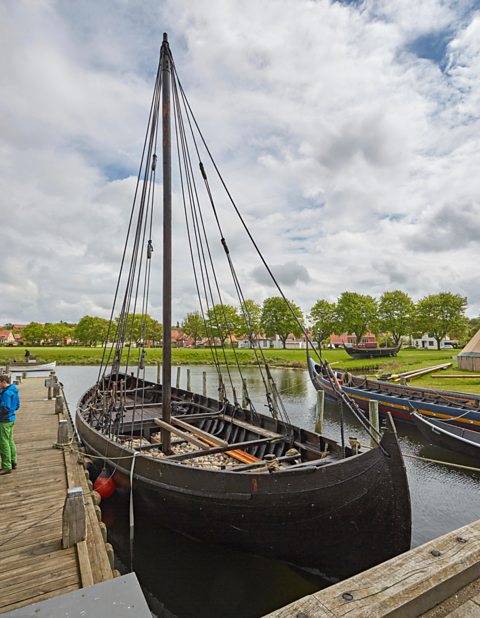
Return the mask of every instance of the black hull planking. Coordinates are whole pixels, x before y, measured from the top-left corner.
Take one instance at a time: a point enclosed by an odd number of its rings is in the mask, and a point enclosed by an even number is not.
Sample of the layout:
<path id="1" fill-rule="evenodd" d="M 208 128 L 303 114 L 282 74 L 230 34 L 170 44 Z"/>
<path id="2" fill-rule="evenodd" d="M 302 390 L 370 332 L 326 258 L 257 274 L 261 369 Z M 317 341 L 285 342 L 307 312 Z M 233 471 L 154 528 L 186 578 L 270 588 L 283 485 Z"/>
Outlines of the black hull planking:
<path id="1" fill-rule="evenodd" d="M 380 447 L 327 465 L 318 464 L 270 473 L 201 469 L 159 459 L 139 456 L 135 458 L 133 487 L 135 500 L 145 506 L 158 523 L 182 533 L 205 541 L 227 545 L 254 553 L 286 561 L 302 567 L 313 568 L 333 579 L 343 579 L 410 549 L 411 515 L 409 491 L 404 464 L 394 430 L 389 427 L 383 436 L 382 445 L 389 455 L 384 455 Z M 114 460 L 133 454 L 129 448 L 108 438 L 91 427 L 77 410 L 77 427 L 88 452 L 107 457 L 124 481 L 130 476 L 131 459 Z M 301 430 L 304 437 L 310 435 L 318 440 L 318 435 Z M 264 417 L 266 423 L 272 421 Z"/>
<path id="2" fill-rule="evenodd" d="M 473 458 L 480 462 L 480 433 L 473 431 L 451 426 L 450 424 L 438 420 L 425 418 L 421 415 L 414 413 L 413 418 L 416 426 L 428 441 L 432 444 Z"/>
<path id="3" fill-rule="evenodd" d="M 358 359 L 376 358 L 391 357 L 396 356 L 401 346 L 378 348 L 360 348 L 344 346 L 345 351 L 353 358 Z"/>

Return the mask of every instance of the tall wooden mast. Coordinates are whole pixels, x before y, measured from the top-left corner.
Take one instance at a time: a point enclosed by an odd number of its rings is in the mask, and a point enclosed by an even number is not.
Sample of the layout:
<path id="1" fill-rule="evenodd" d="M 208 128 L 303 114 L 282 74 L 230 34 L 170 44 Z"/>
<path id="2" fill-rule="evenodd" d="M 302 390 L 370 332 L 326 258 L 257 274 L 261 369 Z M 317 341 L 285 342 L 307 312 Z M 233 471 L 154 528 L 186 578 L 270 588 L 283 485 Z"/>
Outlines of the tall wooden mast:
<path id="1" fill-rule="evenodd" d="M 164 32 L 161 51 L 162 95 L 162 142 L 163 164 L 163 359 L 162 382 L 163 420 L 170 424 L 171 416 L 171 327 L 172 271 L 172 199 L 171 176 L 171 131 L 170 108 L 171 70 L 170 53 L 167 34 Z M 164 453 L 169 454 L 171 450 L 171 435 L 169 431 L 162 429 L 162 449 Z"/>

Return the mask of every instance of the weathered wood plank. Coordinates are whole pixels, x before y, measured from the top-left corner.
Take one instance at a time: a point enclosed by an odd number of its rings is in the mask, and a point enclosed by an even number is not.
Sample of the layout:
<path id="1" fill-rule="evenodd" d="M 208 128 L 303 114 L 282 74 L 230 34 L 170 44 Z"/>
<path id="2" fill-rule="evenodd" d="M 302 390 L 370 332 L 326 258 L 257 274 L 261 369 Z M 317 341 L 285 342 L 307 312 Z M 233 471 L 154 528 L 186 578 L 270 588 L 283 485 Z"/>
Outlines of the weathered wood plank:
<path id="1" fill-rule="evenodd" d="M 1 486 L 2 534 L 0 538 L 0 612 L 4 612 L 80 588 L 113 577 L 100 527 L 97 520 L 83 466 L 79 465 L 77 455 L 66 450 L 52 448 L 57 439 L 58 420 L 66 417 L 54 413 L 54 400 L 46 400 L 46 392 L 42 378 L 29 378 L 19 386 L 22 405 L 15 426 L 15 437 L 18 454 L 18 467 L 15 472 L 2 478 Z M 61 549 L 62 529 L 62 511 L 68 486 L 81 486 L 84 493 L 85 505 L 89 514 L 87 532 L 90 536 L 90 548 L 85 541 L 67 549 Z M 96 576 L 92 571 L 92 564 L 95 560 L 101 563 L 100 569 L 95 564 Z"/>
<path id="2" fill-rule="evenodd" d="M 162 420 L 157 418 L 152 419 L 156 425 L 179 436 L 185 440 L 193 444 L 199 448 L 203 448 L 208 449 L 205 443 L 195 438 L 190 434 L 181 430 Z"/>
<path id="3" fill-rule="evenodd" d="M 416 618 L 447 598 L 455 594 L 458 590 L 480 577 L 480 520 L 457 530 L 447 534 L 353 577 L 287 606 L 270 614 L 270 618 L 293 618 L 303 611 L 302 604 L 307 598 L 309 604 L 308 618 L 322 618 L 326 615 L 338 618 L 378 618 L 382 617 L 397 618 Z"/>

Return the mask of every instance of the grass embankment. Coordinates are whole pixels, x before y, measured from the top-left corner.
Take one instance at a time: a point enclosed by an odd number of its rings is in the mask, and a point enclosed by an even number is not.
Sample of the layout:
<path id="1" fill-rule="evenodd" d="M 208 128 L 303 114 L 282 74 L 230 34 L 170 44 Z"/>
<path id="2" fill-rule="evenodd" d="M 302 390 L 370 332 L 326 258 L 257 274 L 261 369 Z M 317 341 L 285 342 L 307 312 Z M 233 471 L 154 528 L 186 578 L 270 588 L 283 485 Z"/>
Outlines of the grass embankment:
<path id="1" fill-rule="evenodd" d="M 323 357 L 330 362 L 334 368 L 342 368 L 356 372 L 360 370 L 370 373 L 400 373 L 419 368 L 452 362 L 452 366 L 446 370 L 446 374 L 467 374 L 472 373 L 459 370 L 453 358 L 458 351 L 446 350 L 401 350 L 397 357 L 392 358 L 359 360 L 351 359 L 344 350 L 322 350 Z M 40 360 L 49 361 L 56 360 L 58 365 L 98 365 L 101 361 L 103 352 L 101 348 L 65 346 L 67 347 L 29 347 L 31 354 Z M 480 393 L 480 379 L 432 379 L 431 374 L 414 380 L 410 384 L 431 388 L 465 392 Z M 305 350 L 265 350 L 264 354 L 271 366 L 283 367 L 306 368 L 306 357 Z M 201 349 L 185 348 L 172 350 L 172 363 L 176 365 L 213 365 L 211 349 Z M 0 347 L 0 364 L 4 364 L 12 359 L 23 360 L 25 348 Z M 239 363 L 243 365 L 254 365 L 256 361 L 254 351 L 241 349 L 235 351 Z M 150 348 L 146 354 L 146 363 L 153 365 L 162 360 L 162 348 Z M 234 350 L 225 350 L 228 362 L 235 363 Z M 131 359 L 135 362 L 139 351 L 132 348 Z M 222 362 L 224 358 L 222 350 L 216 350 Z"/>

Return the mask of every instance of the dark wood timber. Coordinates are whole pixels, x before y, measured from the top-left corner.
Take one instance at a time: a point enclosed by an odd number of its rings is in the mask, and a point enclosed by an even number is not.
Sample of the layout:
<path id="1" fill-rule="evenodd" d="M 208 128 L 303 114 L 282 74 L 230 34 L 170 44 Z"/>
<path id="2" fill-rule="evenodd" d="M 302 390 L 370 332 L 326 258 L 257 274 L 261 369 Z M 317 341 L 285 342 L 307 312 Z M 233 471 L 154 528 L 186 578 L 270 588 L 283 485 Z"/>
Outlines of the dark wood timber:
<path id="1" fill-rule="evenodd" d="M 172 260 L 172 198 L 171 175 L 171 140 L 170 117 L 170 62 L 167 36 L 164 32 L 161 54 L 162 60 L 162 124 L 163 146 L 163 345 L 162 368 L 163 402 L 163 420 L 170 424 L 171 414 L 171 308 L 172 286 L 171 278 Z M 170 454 L 170 432 L 162 430 L 162 449 L 164 453 Z"/>
<path id="2" fill-rule="evenodd" d="M 447 422 L 427 418 L 415 412 L 413 416 L 416 426 L 431 444 L 457 452 L 475 458 L 480 464 L 480 433 L 478 432 L 454 426 Z"/>

